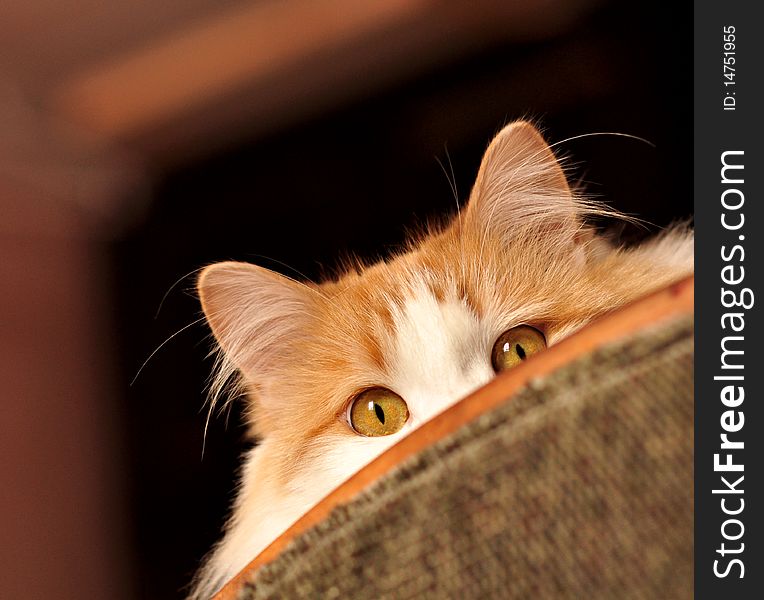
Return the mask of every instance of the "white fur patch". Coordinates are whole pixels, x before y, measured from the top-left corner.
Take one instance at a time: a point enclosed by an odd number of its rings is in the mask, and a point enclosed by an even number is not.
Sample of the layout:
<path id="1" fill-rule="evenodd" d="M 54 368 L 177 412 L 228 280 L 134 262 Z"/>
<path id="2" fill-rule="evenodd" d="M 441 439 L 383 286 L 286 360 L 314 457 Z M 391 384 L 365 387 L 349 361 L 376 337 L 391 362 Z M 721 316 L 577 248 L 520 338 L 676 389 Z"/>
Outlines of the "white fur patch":
<path id="1" fill-rule="evenodd" d="M 424 285 L 419 285 L 405 302 L 403 308 L 393 312 L 396 331 L 394 345 L 390 353 L 390 388 L 407 401 L 411 417 L 410 427 L 416 427 L 490 380 L 494 375 L 490 360 L 493 331 L 476 317 L 465 302 L 454 296 L 440 303 Z"/>
<path id="2" fill-rule="evenodd" d="M 487 382 L 494 376 L 490 361 L 490 352 L 496 333 L 493 325 L 482 324 L 465 303 L 455 297 L 439 303 L 425 285 L 417 285 L 402 307 L 391 305 L 396 333 L 389 341 L 385 350 L 389 368 L 386 378 L 376 383 L 394 391 L 407 402 L 411 419 L 400 431 L 392 435 L 377 438 L 352 435 L 331 438 L 325 441 L 319 461 L 293 481 L 290 495 L 301 498 L 307 506 L 319 500 L 337 484 L 345 480 L 413 430 Z"/>

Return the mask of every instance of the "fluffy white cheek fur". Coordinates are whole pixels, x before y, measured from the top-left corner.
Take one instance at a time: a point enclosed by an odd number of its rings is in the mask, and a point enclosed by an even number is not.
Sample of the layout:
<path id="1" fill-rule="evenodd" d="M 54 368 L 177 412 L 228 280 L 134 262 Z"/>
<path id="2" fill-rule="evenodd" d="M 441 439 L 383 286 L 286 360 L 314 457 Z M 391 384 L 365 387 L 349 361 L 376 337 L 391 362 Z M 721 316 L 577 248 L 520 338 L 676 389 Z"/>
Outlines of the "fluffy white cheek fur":
<path id="1" fill-rule="evenodd" d="M 494 375 L 489 356 L 496 325 L 485 321 L 479 321 L 463 301 L 455 298 L 440 302 L 427 290 L 420 288 L 405 303 L 402 310 L 394 312 L 396 336 L 394 347 L 390 353 L 391 364 L 389 387 L 405 399 L 409 407 L 412 427 L 418 426 L 490 380 Z"/>

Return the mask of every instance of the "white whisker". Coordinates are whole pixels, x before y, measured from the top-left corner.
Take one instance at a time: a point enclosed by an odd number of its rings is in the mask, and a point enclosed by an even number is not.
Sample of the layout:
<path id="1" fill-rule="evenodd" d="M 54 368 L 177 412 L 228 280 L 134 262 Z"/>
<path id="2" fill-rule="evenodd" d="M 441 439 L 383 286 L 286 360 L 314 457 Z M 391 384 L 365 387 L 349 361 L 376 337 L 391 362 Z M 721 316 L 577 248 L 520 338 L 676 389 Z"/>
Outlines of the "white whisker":
<path id="1" fill-rule="evenodd" d="M 142 364 L 129 384 L 130 388 L 135 382 L 150 360 L 169 342 L 181 333 L 193 326 L 204 321 L 206 317 L 202 317 L 186 325 L 171 335 L 160 344 L 148 357 Z"/>
<path id="2" fill-rule="evenodd" d="M 157 319 L 165 301 L 174 288 L 182 281 L 188 277 L 194 274 L 198 273 L 206 267 L 200 267 L 189 272 L 182 276 L 173 283 L 163 296 L 160 302 L 156 312 L 154 316 L 154 320 Z"/>

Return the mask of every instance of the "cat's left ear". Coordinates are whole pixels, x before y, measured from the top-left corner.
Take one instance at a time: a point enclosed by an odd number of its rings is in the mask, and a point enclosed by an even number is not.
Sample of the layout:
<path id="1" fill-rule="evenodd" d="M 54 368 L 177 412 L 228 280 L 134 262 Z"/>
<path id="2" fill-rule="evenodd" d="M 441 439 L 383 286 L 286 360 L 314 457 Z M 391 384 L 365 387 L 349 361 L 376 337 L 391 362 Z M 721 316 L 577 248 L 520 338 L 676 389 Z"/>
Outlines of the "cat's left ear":
<path id="1" fill-rule="evenodd" d="M 518 121 L 505 126 L 490 144 L 484 155 L 479 171 L 465 214 L 467 226 L 483 231 L 489 229 L 508 240 L 523 232 L 552 233 L 568 237 L 573 241 L 580 226 L 579 209 L 560 165 L 551 149 L 537 129 L 530 122 Z"/>

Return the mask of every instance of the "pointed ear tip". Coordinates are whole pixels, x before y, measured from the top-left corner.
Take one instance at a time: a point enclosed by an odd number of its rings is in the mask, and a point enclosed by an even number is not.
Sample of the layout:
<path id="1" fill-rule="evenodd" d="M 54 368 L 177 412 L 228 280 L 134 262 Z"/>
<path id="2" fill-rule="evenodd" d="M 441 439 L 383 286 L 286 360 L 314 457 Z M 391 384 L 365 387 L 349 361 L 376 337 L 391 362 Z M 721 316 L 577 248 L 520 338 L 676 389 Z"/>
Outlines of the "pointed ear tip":
<path id="1" fill-rule="evenodd" d="M 222 276 L 229 276 L 245 272 L 250 271 L 256 267 L 247 263 L 232 261 L 224 261 L 210 264 L 203 268 L 198 275 L 196 285 L 198 291 L 201 292 L 206 289 L 215 284 L 216 280 Z"/>
<path id="2" fill-rule="evenodd" d="M 231 290 L 244 284 L 246 276 L 257 272 L 261 268 L 249 263 L 234 261 L 224 261 L 210 264 L 201 269 L 196 281 L 196 292 L 203 310 L 205 314 L 209 315 L 214 306 L 218 303 L 225 300 Z"/>
<path id="3" fill-rule="evenodd" d="M 517 138 L 519 137 L 523 137 L 529 140 L 543 142 L 546 146 L 546 142 L 540 129 L 532 121 L 521 119 L 508 124 L 501 130 L 497 137 L 510 136 Z"/>
<path id="4" fill-rule="evenodd" d="M 215 269 L 218 263 L 214 263 L 206 266 L 201 269 L 198 274 L 196 280 L 196 286 L 198 290 L 203 289 L 206 285 L 212 273 Z"/>
<path id="5" fill-rule="evenodd" d="M 533 130 L 538 130 L 538 129 L 532 120 L 522 118 L 513 121 L 505 126 L 507 128 L 515 127 L 520 128 L 529 128 Z"/>
<path id="6" fill-rule="evenodd" d="M 197 289 L 200 291 L 209 286 L 212 278 L 217 274 L 225 263 L 212 263 L 202 268 L 199 273 L 197 278 L 196 285 Z"/>
<path id="7" fill-rule="evenodd" d="M 257 288 L 262 288 L 287 290 L 297 290 L 301 292 L 307 287 L 275 271 L 248 262 L 226 261 L 211 264 L 205 267 L 200 271 L 196 284 L 197 293 L 203 302 L 219 292 L 235 289 L 250 290 Z"/>
<path id="8" fill-rule="evenodd" d="M 196 291 L 203 309 L 206 313 L 209 306 L 210 298 L 210 292 L 214 286 L 213 281 L 219 271 L 219 265 L 223 263 L 214 263 L 209 265 L 208 265 L 201 270 L 196 281 Z"/>

